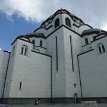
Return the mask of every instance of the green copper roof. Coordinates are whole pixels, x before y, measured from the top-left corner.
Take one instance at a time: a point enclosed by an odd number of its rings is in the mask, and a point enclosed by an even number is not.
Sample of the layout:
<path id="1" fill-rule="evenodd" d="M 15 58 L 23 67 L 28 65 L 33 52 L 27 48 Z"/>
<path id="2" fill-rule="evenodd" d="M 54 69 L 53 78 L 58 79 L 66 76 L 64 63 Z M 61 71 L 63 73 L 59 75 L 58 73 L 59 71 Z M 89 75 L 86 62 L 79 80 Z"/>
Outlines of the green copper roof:
<path id="1" fill-rule="evenodd" d="M 29 33 L 18 36 L 17 38 L 24 38 L 22 37 L 26 38 L 33 37 L 41 38 L 45 38 L 45 35 L 43 33 L 33 32 L 34 33 Z"/>
<path id="2" fill-rule="evenodd" d="M 68 14 L 72 17 L 75 17 L 79 19 L 78 17 L 73 14 L 69 12 L 65 9 L 59 9 L 61 10 L 57 10 L 54 14 L 47 18 L 50 19 L 54 17 L 54 16 L 61 13 L 61 12 L 68 13 L 70 13 Z"/>
<path id="3" fill-rule="evenodd" d="M 33 32 L 31 33 L 24 34 L 21 36 L 30 36 L 28 37 L 36 36 L 34 37 L 38 36 L 42 36 L 41 35 L 45 37 L 43 33 Z"/>
<path id="4" fill-rule="evenodd" d="M 106 32 L 100 29 L 87 29 L 89 30 L 84 30 L 82 33 L 82 35 L 86 35 L 96 33 L 96 34 L 102 32 Z"/>

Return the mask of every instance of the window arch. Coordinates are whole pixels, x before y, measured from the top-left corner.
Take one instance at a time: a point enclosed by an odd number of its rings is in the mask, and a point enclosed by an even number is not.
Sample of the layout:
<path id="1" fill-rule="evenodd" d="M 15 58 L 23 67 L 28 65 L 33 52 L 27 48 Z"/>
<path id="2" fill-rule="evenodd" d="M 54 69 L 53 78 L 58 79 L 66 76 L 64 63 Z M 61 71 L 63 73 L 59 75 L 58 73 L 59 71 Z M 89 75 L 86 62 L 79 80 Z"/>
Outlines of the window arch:
<path id="1" fill-rule="evenodd" d="M 60 24 L 59 18 L 58 17 L 55 21 L 55 28 L 57 28 Z"/>
<path id="2" fill-rule="evenodd" d="M 21 49 L 21 55 L 27 55 L 28 47 L 25 45 L 23 45 Z"/>
<path id="3" fill-rule="evenodd" d="M 100 54 L 105 53 L 105 48 L 103 43 L 99 43 L 97 47 L 98 47 L 98 50 Z"/>
<path id="4" fill-rule="evenodd" d="M 69 18 L 67 18 L 69 17 L 65 18 L 65 24 L 70 27 L 71 27 L 71 22 Z"/>

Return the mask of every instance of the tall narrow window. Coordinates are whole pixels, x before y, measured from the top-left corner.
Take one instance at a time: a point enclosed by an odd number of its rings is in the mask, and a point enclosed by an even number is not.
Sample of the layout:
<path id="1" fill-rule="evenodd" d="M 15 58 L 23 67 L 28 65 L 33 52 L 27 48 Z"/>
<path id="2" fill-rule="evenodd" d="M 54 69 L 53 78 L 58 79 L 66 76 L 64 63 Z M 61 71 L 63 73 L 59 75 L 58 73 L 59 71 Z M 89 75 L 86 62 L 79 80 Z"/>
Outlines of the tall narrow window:
<path id="1" fill-rule="evenodd" d="M 100 43 L 99 45 L 98 43 L 98 49 L 100 54 L 105 53 L 105 49 L 104 44 Z"/>
<path id="2" fill-rule="evenodd" d="M 89 38 L 85 38 L 85 44 L 88 45 L 89 44 L 88 39 Z"/>
<path id="3" fill-rule="evenodd" d="M 102 49 L 105 54 L 105 49 L 104 45 L 102 45 Z"/>
<path id="4" fill-rule="evenodd" d="M 22 47 L 21 49 L 21 53 L 23 56 L 24 51 L 24 47 Z"/>
<path id="5" fill-rule="evenodd" d="M 23 45 L 21 49 L 21 54 L 23 55 L 27 55 L 28 47 L 25 45 Z"/>
<path id="6" fill-rule="evenodd" d="M 74 73 L 74 66 L 73 59 L 73 55 L 72 42 L 72 36 L 70 36 L 70 44 L 71 50 L 71 54 L 72 66 L 72 70 Z"/>
<path id="7" fill-rule="evenodd" d="M 25 48 L 24 56 L 25 55 L 27 55 L 27 48 Z"/>
<path id="8" fill-rule="evenodd" d="M 99 53 L 102 53 L 101 47 L 99 45 L 98 49 L 99 47 Z"/>
<path id="9" fill-rule="evenodd" d="M 40 42 L 40 47 L 42 47 L 43 43 L 41 39 Z"/>
<path id="10" fill-rule="evenodd" d="M 65 22 L 67 26 L 71 27 L 71 22 L 69 18 L 65 18 Z"/>
<path id="11" fill-rule="evenodd" d="M 19 90 L 23 89 L 22 88 L 22 82 L 20 82 Z"/>
<path id="12" fill-rule="evenodd" d="M 57 41 L 57 36 L 56 39 L 56 69 L 58 73 L 58 52 Z"/>
<path id="13" fill-rule="evenodd" d="M 60 24 L 59 18 L 58 17 L 55 21 L 55 28 L 57 28 Z"/>
<path id="14" fill-rule="evenodd" d="M 35 40 L 32 40 L 33 46 L 35 46 Z"/>

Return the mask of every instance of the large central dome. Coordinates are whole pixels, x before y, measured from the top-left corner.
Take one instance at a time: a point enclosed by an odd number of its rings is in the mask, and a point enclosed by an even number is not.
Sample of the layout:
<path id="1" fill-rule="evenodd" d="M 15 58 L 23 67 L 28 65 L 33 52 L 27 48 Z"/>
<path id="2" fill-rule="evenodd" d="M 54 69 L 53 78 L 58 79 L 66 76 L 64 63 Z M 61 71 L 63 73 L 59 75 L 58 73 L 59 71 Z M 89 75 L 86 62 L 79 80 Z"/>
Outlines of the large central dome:
<path id="1" fill-rule="evenodd" d="M 84 24 L 84 22 L 79 18 L 65 9 L 60 9 L 58 10 L 54 13 L 54 14 L 47 18 L 47 20 L 42 23 L 41 26 L 43 26 L 45 22 L 47 22 L 49 20 L 53 20 L 56 15 L 61 14 L 68 14 L 72 19 L 73 20 L 77 20 L 82 21 L 80 22 Z"/>

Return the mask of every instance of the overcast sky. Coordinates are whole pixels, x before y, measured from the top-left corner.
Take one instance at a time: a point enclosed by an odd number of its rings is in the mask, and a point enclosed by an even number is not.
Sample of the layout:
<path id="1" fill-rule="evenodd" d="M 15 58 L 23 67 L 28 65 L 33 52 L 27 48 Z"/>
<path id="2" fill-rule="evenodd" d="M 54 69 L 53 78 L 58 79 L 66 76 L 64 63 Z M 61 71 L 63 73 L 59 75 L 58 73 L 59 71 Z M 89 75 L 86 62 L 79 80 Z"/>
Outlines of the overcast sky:
<path id="1" fill-rule="evenodd" d="M 66 9 L 80 18 L 86 23 L 92 26 L 92 27 L 99 28 L 106 30 L 107 30 L 107 0 L 0 0 L 0 47 L 3 49 L 10 50 L 12 41 L 19 35 L 25 33 L 34 31 L 41 23 L 43 21 L 51 15 L 56 11 L 61 8 Z"/>

